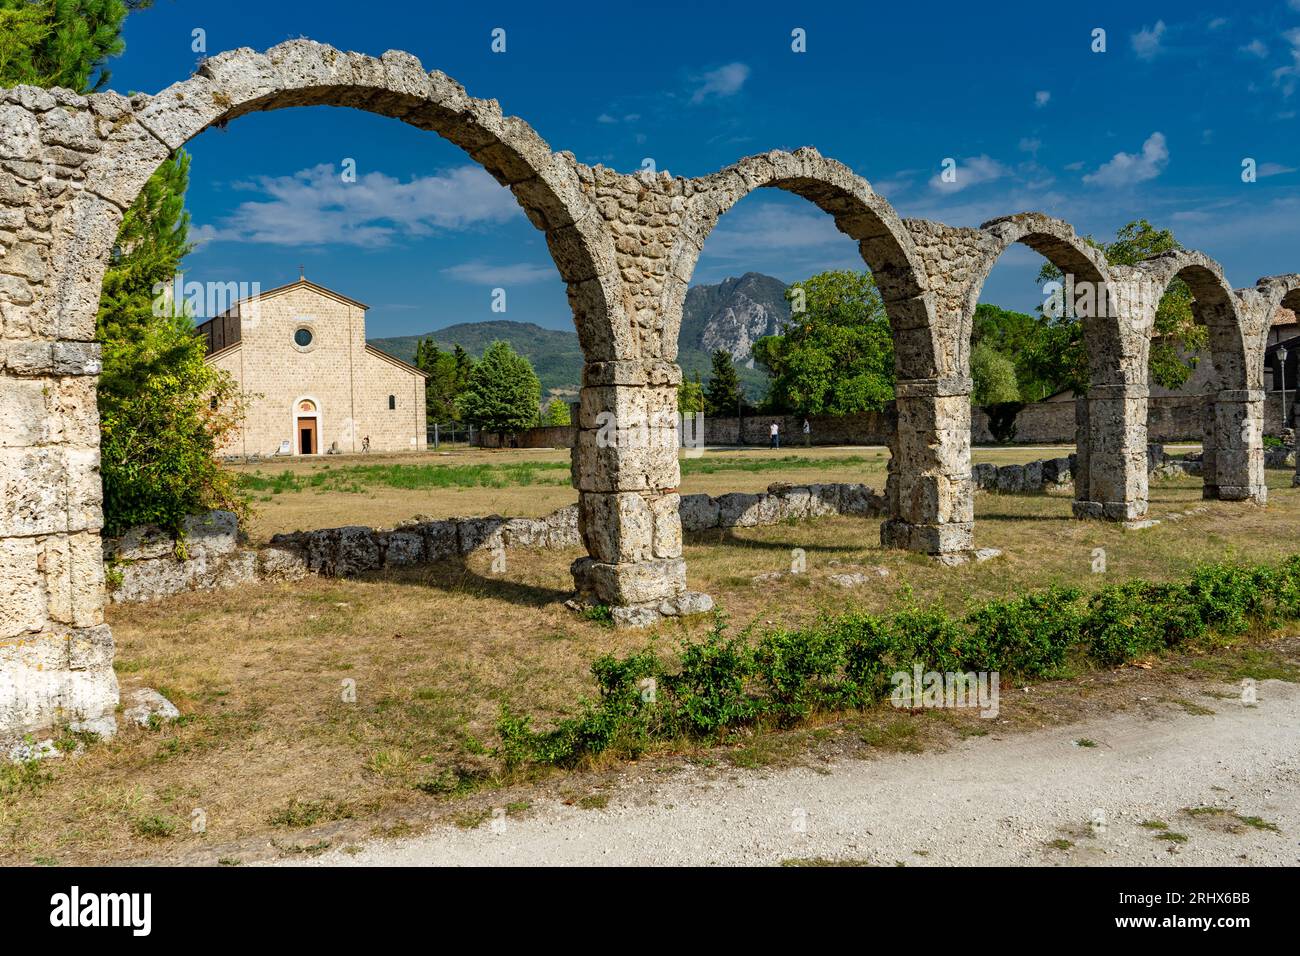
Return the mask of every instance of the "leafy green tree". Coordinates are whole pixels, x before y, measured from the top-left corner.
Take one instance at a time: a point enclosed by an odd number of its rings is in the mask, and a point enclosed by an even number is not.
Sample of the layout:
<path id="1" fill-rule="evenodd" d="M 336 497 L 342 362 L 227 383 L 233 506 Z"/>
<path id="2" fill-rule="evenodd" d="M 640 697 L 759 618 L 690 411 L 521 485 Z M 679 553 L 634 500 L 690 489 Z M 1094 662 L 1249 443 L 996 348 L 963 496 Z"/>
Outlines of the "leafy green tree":
<path id="1" fill-rule="evenodd" d="M 678 411 L 685 414 L 693 414 L 705 411 L 706 400 L 704 389 L 697 370 L 692 380 L 684 380 L 679 384 L 677 400 Z"/>
<path id="2" fill-rule="evenodd" d="M 99 391 L 101 426 L 101 460 L 106 534 L 118 534 L 135 524 L 154 523 L 175 531 L 185 516 L 221 507 L 244 513 L 246 504 L 233 471 L 221 467 L 216 457 L 225 441 L 237 431 L 244 412 L 243 399 L 232 377 L 207 364 L 204 342 L 193 334 L 192 320 L 184 314 L 162 317 L 142 328 L 142 335 L 129 341 L 108 340 L 104 345 L 104 372 Z M 143 377 L 136 377 L 132 369 L 153 369 Z"/>
<path id="3" fill-rule="evenodd" d="M 1208 345 L 1208 330 L 1194 321 L 1191 290 L 1181 280 L 1175 279 L 1162 297 L 1157 309 L 1148 364 L 1152 381 L 1166 388 L 1177 388 L 1184 384 L 1196 366 L 1196 353 Z M 1053 378 L 1080 394 L 1087 390 L 1089 378 L 1087 355 L 1080 322 L 1068 315 L 1052 319 L 1053 328 L 1044 338 L 1042 347 L 1029 359 L 1045 377 Z M 1144 218 L 1128 223 L 1118 231 L 1113 241 L 1104 242 L 1087 235 L 1085 241 L 1103 252 L 1110 264 L 1131 266 L 1148 257 L 1181 248 L 1171 230 L 1158 229 Z M 1039 281 L 1060 280 L 1062 275 L 1058 268 L 1048 262 L 1039 273 Z"/>
<path id="4" fill-rule="evenodd" d="M 459 406 L 465 421 L 488 431 L 505 434 L 519 431 L 533 426 L 537 423 L 541 392 L 540 383 L 529 361 L 515 353 L 507 342 L 497 341 L 489 346 L 470 372 L 466 389 L 460 397 Z"/>
<path id="5" fill-rule="evenodd" d="M 768 400 L 772 407 L 807 414 L 841 415 L 883 408 L 893 398 L 894 360 L 892 332 L 883 302 L 870 273 L 840 270 L 820 273 L 799 284 L 807 310 L 793 315 L 795 322 L 780 335 L 761 338 L 755 343 L 754 358 L 771 377 Z M 796 286 L 787 290 L 787 299 L 794 300 Z"/>
<path id="6" fill-rule="evenodd" d="M 542 415 L 541 422 L 542 426 L 566 426 L 571 424 L 569 404 L 559 398 L 554 398 L 547 405 Z"/>
<path id="7" fill-rule="evenodd" d="M 1040 400 L 1059 390 L 1059 383 L 1042 377 L 1035 360 L 1036 350 L 1041 349 L 1051 333 L 1051 321 L 1042 314 L 1033 315 L 1004 309 L 994 305 L 981 303 L 977 307 L 973 318 L 972 349 L 983 342 L 1013 362 L 1018 390 L 1025 401 Z"/>
<path id="8" fill-rule="evenodd" d="M 974 405 L 983 406 L 1020 401 L 1020 393 L 1017 382 L 1015 366 L 1011 360 L 986 342 L 981 341 L 974 346 L 971 355 L 971 367 L 973 382 L 972 401 Z"/>
<path id="9" fill-rule="evenodd" d="M 718 349 L 711 354 L 711 372 L 708 384 L 704 390 L 705 410 L 711 416 L 727 416 L 736 414 L 743 399 L 738 375 L 731 355 L 724 349 Z"/>

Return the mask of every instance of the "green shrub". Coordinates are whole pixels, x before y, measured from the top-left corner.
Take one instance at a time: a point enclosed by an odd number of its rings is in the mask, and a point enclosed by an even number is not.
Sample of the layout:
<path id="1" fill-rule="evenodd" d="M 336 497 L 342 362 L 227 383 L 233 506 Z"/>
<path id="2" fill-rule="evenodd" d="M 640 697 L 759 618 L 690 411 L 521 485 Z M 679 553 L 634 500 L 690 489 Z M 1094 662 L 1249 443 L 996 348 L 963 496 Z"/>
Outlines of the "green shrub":
<path id="1" fill-rule="evenodd" d="M 493 752 L 510 768 L 529 762 L 570 766 L 588 755 L 597 755 L 613 747 L 624 756 L 637 756 L 653 736 L 666 733 L 662 709 L 658 707 L 657 683 L 662 673 L 662 663 L 651 650 L 622 659 L 607 655 L 597 659 L 591 667 L 601 693 L 598 701 L 583 700 L 577 716 L 561 719 L 551 731 L 540 733 L 532 731 L 530 717 L 516 715 L 503 707 L 496 728 L 502 744 Z M 653 692 L 641 683 L 648 678 L 655 680 Z"/>
<path id="2" fill-rule="evenodd" d="M 728 639 L 721 614 L 703 641 L 682 643 L 675 672 L 651 649 L 622 658 L 605 655 L 591 665 L 600 696 L 580 701 L 577 714 L 540 733 L 532 730 L 529 718 L 503 709 L 496 729 L 502 743 L 493 752 L 511 768 L 529 762 L 565 765 L 608 751 L 634 757 L 653 741 L 683 735 L 705 737 L 762 719 L 784 725 L 796 722 L 817 708 L 862 707 L 889 697 L 891 675 L 900 671 L 999 672 L 1041 678 L 1060 669 L 1073 648 L 1110 667 L 1197 639 L 1212 627 L 1223 633 L 1239 633 L 1255 622 L 1272 623 L 1300 618 L 1300 554 L 1275 567 L 1208 564 L 1196 567 L 1187 584 L 1135 581 L 1104 587 L 1085 599 L 1079 589 L 1057 586 L 1011 599 L 988 602 L 955 619 L 941 608 L 906 607 L 888 616 L 859 612 L 821 618 L 808 628 L 771 630 L 751 645 L 745 632 Z"/>
<path id="3" fill-rule="evenodd" d="M 1245 631 L 1249 624 L 1248 618 L 1262 615 L 1274 575 L 1271 569 L 1219 563 L 1199 565 L 1194 571 L 1188 589 L 1202 619 L 1208 624 L 1225 633 L 1236 634 Z"/>
<path id="4" fill-rule="evenodd" d="M 889 678 L 894 669 L 888 665 L 887 655 L 895 639 L 888 620 L 880 616 L 866 613 L 849 613 L 836 621 L 842 635 L 845 661 L 845 679 L 844 700 L 847 705 L 863 706 L 881 699 L 885 694 Z"/>
<path id="5" fill-rule="evenodd" d="M 711 733 L 728 726 L 742 724 L 752 720 L 757 711 L 757 702 L 745 693 L 746 683 L 754 673 L 754 655 L 743 635 L 728 639 L 723 636 L 724 621 L 720 615 L 705 640 L 699 643 L 684 642 L 682 646 L 680 672 L 665 678 L 665 689 L 675 697 L 679 717 L 688 731 L 704 734 Z"/>
<path id="6" fill-rule="evenodd" d="M 782 629 L 768 634 L 759 642 L 754 651 L 754 669 L 767 690 L 763 709 L 783 723 L 792 723 L 806 716 L 813 707 L 840 703 L 843 685 L 842 674 L 845 661 L 842 633 L 835 627 L 822 627 L 804 631 Z"/>
<path id="7" fill-rule="evenodd" d="M 966 633 L 962 656 L 965 669 L 979 671 L 1011 670 L 1030 676 L 1044 676 L 1060 668 L 1070 647 L 1078 643 L 1082 621 L 1078 589 L 1053 586 L 1040 593 L 1009 600 L 989 602 L 967 615 L 964 621 Z"/>
<path id="8" fill-rule="evenodd" d="M 1115 665 L 1202 635 L 1206 628 L 1205 621 L 1189 589 L 1181 585 L 1134 581 L 1103 588 L 1090 598 L 1081 634 L 1090 655 L 1102 664 Z"/>
<path id="9" fill-rule="evenodd" d="M 1271 571 L 1269 587 L 1270 609 L 1268 616 L 1269 622 L 1282 621 L 1300 618 L 1300 555 L 1294 555 L 1283 561 L 1281 565 Z"/>

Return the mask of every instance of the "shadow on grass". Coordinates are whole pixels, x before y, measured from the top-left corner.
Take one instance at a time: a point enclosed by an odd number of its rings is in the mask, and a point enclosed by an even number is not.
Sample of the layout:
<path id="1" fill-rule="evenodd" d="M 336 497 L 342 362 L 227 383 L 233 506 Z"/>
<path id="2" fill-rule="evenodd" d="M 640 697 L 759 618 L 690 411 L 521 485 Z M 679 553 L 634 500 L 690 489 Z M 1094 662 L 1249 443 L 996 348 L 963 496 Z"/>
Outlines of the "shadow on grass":
<path id="1" fill-rule="evenodd" d="M 720 545 L 752 550 L 768 550 L 788 552 L 795 548 L 802 548 L 805 552 L 830 553 L 848 553 L 862 551 L 865 547 L 878 549 L 878 526 L 873 526 L 869 544 L 864 545 L 830 545 L 791 541 L 765 541 L 737 537 L 733 529 L 712 529 L 688 533 L 683 537 L 687 545 Z"/>
<path id="2" fill-rule="evenodd" d="M 499 600 L 519 606 L 539 608 L 563 602 L 573 597 L 573 591 L 527 584 L 510 579 L 508 570 L 501 575 L 487 575 L 474 570 L 461 556 L 424 564 L 366 572 L 357 576 L 354 580 L 371 580 L 436 589 L 450 593 L 471 592 L 480 596 Z"/>
<path id="3" fill-rule="evenodd" d="M 975 509 L 975 522 L 992 521 L 1017 522 L 1042 522 L 1071 521 L 1075 520 L 1072 514 L 1046 515 L 1024 514 L 1017 514 L 998 512 L 991 512 Z"/>

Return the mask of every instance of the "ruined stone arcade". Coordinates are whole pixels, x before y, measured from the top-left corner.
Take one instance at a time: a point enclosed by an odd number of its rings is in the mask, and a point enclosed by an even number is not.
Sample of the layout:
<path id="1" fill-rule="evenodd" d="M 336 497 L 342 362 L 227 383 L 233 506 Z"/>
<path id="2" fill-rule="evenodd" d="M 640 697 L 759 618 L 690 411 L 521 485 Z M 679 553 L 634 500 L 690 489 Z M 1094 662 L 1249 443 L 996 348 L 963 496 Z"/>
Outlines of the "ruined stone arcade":
<path id="1" fill-rule="evenodd" d="M 1300 306 L 1300 274 L 1264 279 L 1253 289 L 1232 290 L 1215 262 L 1195 252 L 1169 253 L 1132 268 L 1110 266 L 1065 223 L 1031 212 L 971 229 L 900 218 L 862 177 L 811 149 L 756 155 L 709 176 L 686 178 L 589 167 L 549 147 L 527 124 L 400 51 L 374 58 L 296 39 L 261 53 L 244 48 L 205 60 L 195 75 L 155 95 L 79 94 L 23 87 L 0 93 L 0 735 L 13 735 L 61 721 L 110 732 L 118 695 L 104 605 L 94 328 L 101 283 L 123 214 L 158 165 L 197 134 L 250 112 L 308 105 L 353 107 L 392 117 L 448 138 L 509 189 L 545 239 L 568 295 L 585 360 L 573 470 L 584 556 L 572 566 L 578 593 L 640 620 L 703 609 L 709 600 L 688 591 L 682 545 L 676 424 L 677 344 L 684 299 L 702 245 L 723 214 L 757 187 L 788 190 L 818 205 L 856 242 L 883 295 L 895 342 L 898 398 L 881 544 L 937 555 L 973 548 L 969 359 L 972 317 L 985 278 L 1000 254 L 1014 241 L 1034 248 L 1080 284 L 1104 290 L 1105 314 L 1083 317 L 1091 383 L 1078 407 L 1079 441 L 1074 514 L 1122 521 L 1140 519 L 1147 510 L 1146 428 L 1147 358 L 1155 307 L 1164 288 L 1177 276 L 1193 289 L 1197 318 L 1209 327 L 1217 381 L 1206 399 L 1205 496 L 1263 503 L 1263 342 L 1276 306 Z"/>

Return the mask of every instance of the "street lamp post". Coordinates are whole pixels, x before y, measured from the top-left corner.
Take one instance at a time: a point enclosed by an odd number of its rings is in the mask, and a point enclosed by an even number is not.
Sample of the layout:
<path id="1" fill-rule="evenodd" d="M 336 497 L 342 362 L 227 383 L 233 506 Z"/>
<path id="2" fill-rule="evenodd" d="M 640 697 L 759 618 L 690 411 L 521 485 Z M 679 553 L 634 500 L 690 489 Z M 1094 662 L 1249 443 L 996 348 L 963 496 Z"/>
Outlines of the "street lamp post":
<path id="1" fill-rule="evenodd" d="M 1280 344 L 1276 353 L 1278 358 L 1281 372 L 1281 384 L 1282 422 L 1283 428 L 1287 428 L 1286 397 L 1286 361 L 1288 354 L 1287 349 Z"/>

